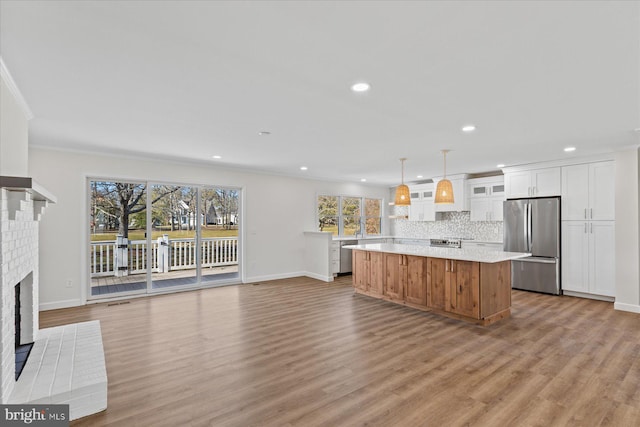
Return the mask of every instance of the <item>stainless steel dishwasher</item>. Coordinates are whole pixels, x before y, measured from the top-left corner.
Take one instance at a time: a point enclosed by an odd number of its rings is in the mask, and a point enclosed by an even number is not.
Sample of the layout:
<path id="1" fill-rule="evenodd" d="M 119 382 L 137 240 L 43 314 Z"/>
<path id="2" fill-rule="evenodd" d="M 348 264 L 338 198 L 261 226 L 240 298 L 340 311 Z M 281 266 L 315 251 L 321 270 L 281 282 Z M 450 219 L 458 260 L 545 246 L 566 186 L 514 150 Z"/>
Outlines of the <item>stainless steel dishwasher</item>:
<path id="1" fill-rule="evenodd" d="M 358 244 L 358 240 L 342 240 L 340 243 L 340 267 L 339 274 L 348 273 L 352 272 L 352 249 L 346 249 L 342 246 Z"/>

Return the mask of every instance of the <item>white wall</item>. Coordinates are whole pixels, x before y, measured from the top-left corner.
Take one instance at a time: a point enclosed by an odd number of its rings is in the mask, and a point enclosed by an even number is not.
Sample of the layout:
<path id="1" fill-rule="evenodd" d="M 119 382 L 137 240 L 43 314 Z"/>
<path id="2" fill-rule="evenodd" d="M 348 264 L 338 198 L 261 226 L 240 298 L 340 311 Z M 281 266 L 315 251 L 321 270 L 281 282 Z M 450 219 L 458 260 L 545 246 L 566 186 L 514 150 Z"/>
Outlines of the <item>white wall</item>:
<path id="1" fill-rule="evenodd" d="M 640 162 L 640 153 L 638 149 L 616 153 L 616 190 L 615 201 L 616 223 L 616 292 L 615 309 L 631 311 L 640 313 L 640 182 L 639 166 Z"/>
<path id="2" fill-rule="evenodd" d="M 17 176 L 24 177 L 28 176 L 28 120 L 22 107 L 17 101 L 10 89 L 11 82 L 6 82 L 4 74 L 0 79 L 0 175 L 5 176 Z"/>
<path id="3" fill-rule="evenodd" d="M 141 179 L 154 181 L 243 187 L 244 191 L 244 225 L 246 234 L 244 269 L 246 282 L 298 275 L 305 271 L 305 246 L 304 231 L 315 230 L 315 206 L 317 194 L 356 195 L 388 199 L 389 188 L 350 183 L 337 183 L 246 172 L 232 169 L 225 169 L 212 162 L 211 166 L 50 150 L 32 147 L 29 151 L 29 170 L 32 177 L 57 196 L 58 202 L 49 208 L 40 225 L 40 309 L 49 309 L 84 304 L 88 279 L 87 269 L 88 237 L 88 201 L 86 185 L 86 177 L 100 177 L 118 179 Z M 385 202 L 383 232 L 388 232 L 387 207 Z M 65 286 L 71 280 L 71 287 Z"/>

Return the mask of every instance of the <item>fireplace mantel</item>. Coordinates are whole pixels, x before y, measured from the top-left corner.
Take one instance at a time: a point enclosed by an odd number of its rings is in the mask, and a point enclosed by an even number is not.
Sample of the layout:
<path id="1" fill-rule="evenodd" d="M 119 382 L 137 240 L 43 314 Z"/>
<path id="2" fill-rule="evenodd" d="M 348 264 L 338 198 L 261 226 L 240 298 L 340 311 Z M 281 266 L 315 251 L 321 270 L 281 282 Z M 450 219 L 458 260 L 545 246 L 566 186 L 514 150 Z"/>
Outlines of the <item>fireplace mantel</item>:
<path id="1" fill-rule="evenodd" d="M 57 201 L 56 197 L 46 189 L 35 181 L 30 177 L 0 176 L 0 187 L 12 191 L 21 191 L 31 193 L 31 199 L 35 201 L 45 201 L 49 203 L 56 203 Z"/>
<path id="2" fill-rule="evenodd" d="M 30 194 L 30 198 L 33 203 L 34 217 L 37 221 L 49 203 L 56 203 L 57 200 L 55 196 L 41 185 L 29 177 L 0 176 L 0 189 L 6 189 L 9 193 L 8 203 L 9 219 L 15 219 L 15 213 L 23 208 L 21 202 L 26 201 L 26 193 Z"/>

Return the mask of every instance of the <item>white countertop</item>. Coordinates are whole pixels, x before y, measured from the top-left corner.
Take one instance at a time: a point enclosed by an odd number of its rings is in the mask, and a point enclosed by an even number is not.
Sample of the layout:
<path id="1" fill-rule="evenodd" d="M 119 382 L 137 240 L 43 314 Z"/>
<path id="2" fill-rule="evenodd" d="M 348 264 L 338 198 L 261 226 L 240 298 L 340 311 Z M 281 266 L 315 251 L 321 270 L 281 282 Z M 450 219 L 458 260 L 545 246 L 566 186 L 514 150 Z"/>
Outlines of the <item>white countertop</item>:
<path id="1" fill-rule="evenodd" d="M 357 237 L 353 235 L 349 235 L 351 236 L 334 236 L 333 239 L 335 241 L 342 241 L 355 240 L 353 241 L 362 240 L 384 239 L 389 239 L 394 237 L 390 236 L 380 235 L 381 236 L 373 235 L 361 236 Z"/>
<path id="2" fill-rule="evenodd" d="M 361 250 L 391 253 L 405 255 L 419 256 L 448 259 L 464 261 L 472 261 L 486 263 L 494 263 L 522 258 L 532 256 L 528 253 L 506 252 L 477 248 L 469 249 L 436 247 L 401 244 L 366 244 L 364 245 L 355 245 L 343 246 L 344 249 Z"/>
<path id="3" fill-rule="evenodd" d="M 489 244 L 497 244 L 502 245 L 503 243 L 503 241 L 494 241 L 480 240 L 468 239 L 464 239 L 463 238 L 462 243 L 470 243 Z"/>

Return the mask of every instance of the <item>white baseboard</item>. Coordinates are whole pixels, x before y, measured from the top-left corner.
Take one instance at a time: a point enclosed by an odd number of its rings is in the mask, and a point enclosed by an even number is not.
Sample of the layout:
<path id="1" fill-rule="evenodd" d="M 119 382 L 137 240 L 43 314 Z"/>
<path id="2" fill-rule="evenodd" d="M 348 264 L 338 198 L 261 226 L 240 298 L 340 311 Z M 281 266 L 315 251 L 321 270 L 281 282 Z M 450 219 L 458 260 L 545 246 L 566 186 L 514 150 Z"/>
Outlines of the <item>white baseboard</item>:
<path id="1" fill-rule="evenodd" d="M 304 272 L 289 272 L 291 273 L 286 273 L 270 275 L 258 276 L 249 277 L 245 278 L 244 283 L 253 283 L 257 282 L 275 280 L 291 278 L 304 276 L 307 274 Z"/>
<path id="2" fill-rule="evenodd" d="M 617 302 L 615 302 L 614 305 L 614 309 L 617 310 L 631 312 L 636 313 L 640 313 L 640 305 L 629 304 Z"/>
<path id="3" fill-rule="evenodd" d="M 567 296 L 578 297 L 582 298 L 598 300 L 608 302 L 613 302 L 615 301 L 615 297 L 605 296 L 599 295 L 580 292 L 565 290 L 563 290 L 563 295 Z"/>
<path id="4" fill-rule="evenodd" d="M 319 274 L 311 272 L 306 272 L 303 274 L 307 277 L 308 277 L 326 282 L 333 282 L 334 278 L 333 275 L 330 276 L 326 276 Z"/>
<path id="5" fill-rule="evenodd" d="M 72 299 L 68 300 L 65 300 L 46 303 L 39 303 L 39 311 L 45 311 L 66 308 L 80 306 L 84 305 L 83 301 L 79 299 Z"/>

